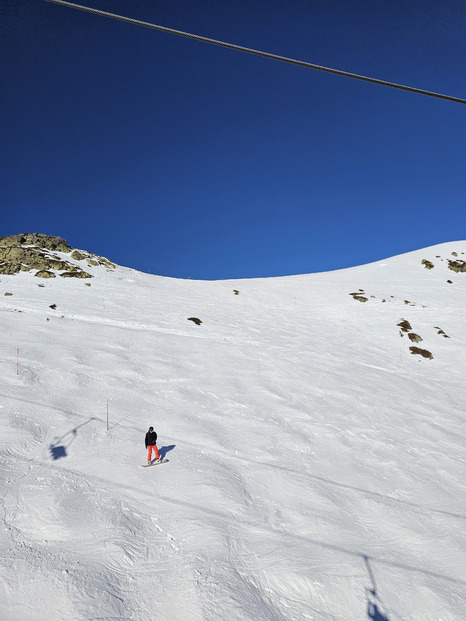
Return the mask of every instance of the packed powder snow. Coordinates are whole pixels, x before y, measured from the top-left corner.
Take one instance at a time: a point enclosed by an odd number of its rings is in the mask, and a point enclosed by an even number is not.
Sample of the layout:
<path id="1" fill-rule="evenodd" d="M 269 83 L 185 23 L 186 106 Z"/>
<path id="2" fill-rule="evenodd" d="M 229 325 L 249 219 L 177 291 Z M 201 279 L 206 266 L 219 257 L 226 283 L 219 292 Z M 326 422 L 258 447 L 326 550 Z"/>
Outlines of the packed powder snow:
<path id="1" fill-rule="evenodd" d="M 177 280 L 140 273 L 124 267 L 87 266 L 91 280 L 36 278 L 32 272 L 0 276 L 1 397 L 0 542 L 0 619 L 7 621 L 157 620 L 162 621 L 358 621 L 460 621 L 466 617 L 464 464 L 466 347 L 466 274 L 451 269 L 450 261 L 465 261 L 466 241 L 439 245 L 365 266 L 333 272 L 277 278 L 210 282 Z M 148 460 L 143 438 L 151 425 L 158 432 L 157 449 L 168 462 L 155 468 L 138 468 Z"/>

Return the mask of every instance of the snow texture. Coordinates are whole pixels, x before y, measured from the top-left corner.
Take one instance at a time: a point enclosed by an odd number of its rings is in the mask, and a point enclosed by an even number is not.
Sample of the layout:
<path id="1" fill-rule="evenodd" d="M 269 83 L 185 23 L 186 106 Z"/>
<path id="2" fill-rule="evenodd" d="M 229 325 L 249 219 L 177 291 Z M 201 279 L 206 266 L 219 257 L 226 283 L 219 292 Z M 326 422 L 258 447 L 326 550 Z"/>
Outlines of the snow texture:
<path id="1" fill-rule="evenodd" d="M 43 282 L 28 272 L 0 278 L 0 436 L 0 619 L 7 621 L 119 621 L 156 619 L 160 621 L 368 621 L 456 621 L 465 619 L 466 486 L 465 481 L 466 273 L 451 271 L 448 260 L 466 260 L 466 242 L 459 240 L 364 266 L 333 272 L 279 278 L 207 282 L 163 278 L 124 268 L 89 267 L 91 281 L 55 278 Z M 147 460 L 143 437 L 151 424 L 158 433 L 160 454 L 171 461 L 163 468 L 139 469 Z M 432 354 L 432 360 L 411 351 L 413 346 Z M 423 342 L 411 342 L 409 333 L 419 335 Z M 411 332 L 399 328 L 402 321 L 409 322 Z"/>

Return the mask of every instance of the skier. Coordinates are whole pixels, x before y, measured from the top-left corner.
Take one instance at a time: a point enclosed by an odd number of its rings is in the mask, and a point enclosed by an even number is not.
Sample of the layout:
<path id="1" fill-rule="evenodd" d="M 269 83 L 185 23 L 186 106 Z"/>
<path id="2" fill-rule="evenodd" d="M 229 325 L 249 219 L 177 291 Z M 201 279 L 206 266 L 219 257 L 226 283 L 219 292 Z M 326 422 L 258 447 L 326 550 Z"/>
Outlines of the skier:
<path id="1" fill-rule="evenodd" d="M 159 451 L 156 445 L 157 438 L 157 434 L 152 426 L 151 426 L 146 434 L 145 438 L 145 442 L 146 450 L 148 447 L 148 465 L 151 461 L 152 450 L 154 450 L 156 459 L 156 463 L 160 461 Z"/>

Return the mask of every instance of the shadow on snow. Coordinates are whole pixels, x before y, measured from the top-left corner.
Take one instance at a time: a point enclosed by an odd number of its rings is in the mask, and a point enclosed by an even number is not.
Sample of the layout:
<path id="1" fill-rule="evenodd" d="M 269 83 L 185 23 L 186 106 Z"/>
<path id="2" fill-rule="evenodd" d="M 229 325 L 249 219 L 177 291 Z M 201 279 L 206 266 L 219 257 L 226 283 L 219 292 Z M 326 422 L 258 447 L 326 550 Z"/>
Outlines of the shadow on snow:
<path id="1" fill-rule="evenodd" d="M 54 460 L 67 457 L 67 450 L 76 438 L 79 428 L 97 419 L 93 417 L 87 421 L 69 431 L 61 437 L 56 439 L 50 444 L 49 449 L 51 455 Z"/>
<path id="2" fill-rule="evenodd" d="M 172 450 L 177 446 L 175 445 L 171 445 L 167 446 L 164 446 L 159 449 L 159 455 L 161 459 L 164 459 L 167 453 Z"/>
<path id="3" fill-rule="evenodd" d="M 386 614 L 382 613 L 380 607 L 384 606 L 377 591 L 377 587 L 372 569 L 369 562 L 369 557 L 365 555 L 362 555 L 367 570 L 372 584 L 371 588 L 367 589 L 367 617 L 373 621 L 390 621 L 388 616 Z"/>

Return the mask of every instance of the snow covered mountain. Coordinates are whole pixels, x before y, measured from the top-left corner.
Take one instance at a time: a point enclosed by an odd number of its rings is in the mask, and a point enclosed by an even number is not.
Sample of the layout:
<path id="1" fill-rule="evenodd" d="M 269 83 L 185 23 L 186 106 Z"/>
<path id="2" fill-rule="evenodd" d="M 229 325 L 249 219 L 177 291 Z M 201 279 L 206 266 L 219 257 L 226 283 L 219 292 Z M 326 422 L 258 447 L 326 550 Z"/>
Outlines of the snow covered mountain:
<path id="1" fill-rule="evenodd" d="M 4 621 L 119 620 L 200 621 L 358 621 L 458 621 L 466 618 L 466 504 L 465 499 L 466 241 L 440 245 L 360 267 L 332 272 L 279 278 L 208 282 L 168 279 L 134 271 L 57 246 L 46 249 L 48 278 L 39 278 L 17 258 L 18 273 L 0 275 L 0 433 L 0 619 Z M 138 468 L 147 461 L 143 437 L 151 424 L 158 433 L 160 451 L 170 462 L 150 468 Z M 85 277 L 56 278 L 61 268 L 56 261 L 74 265 Z"/>

